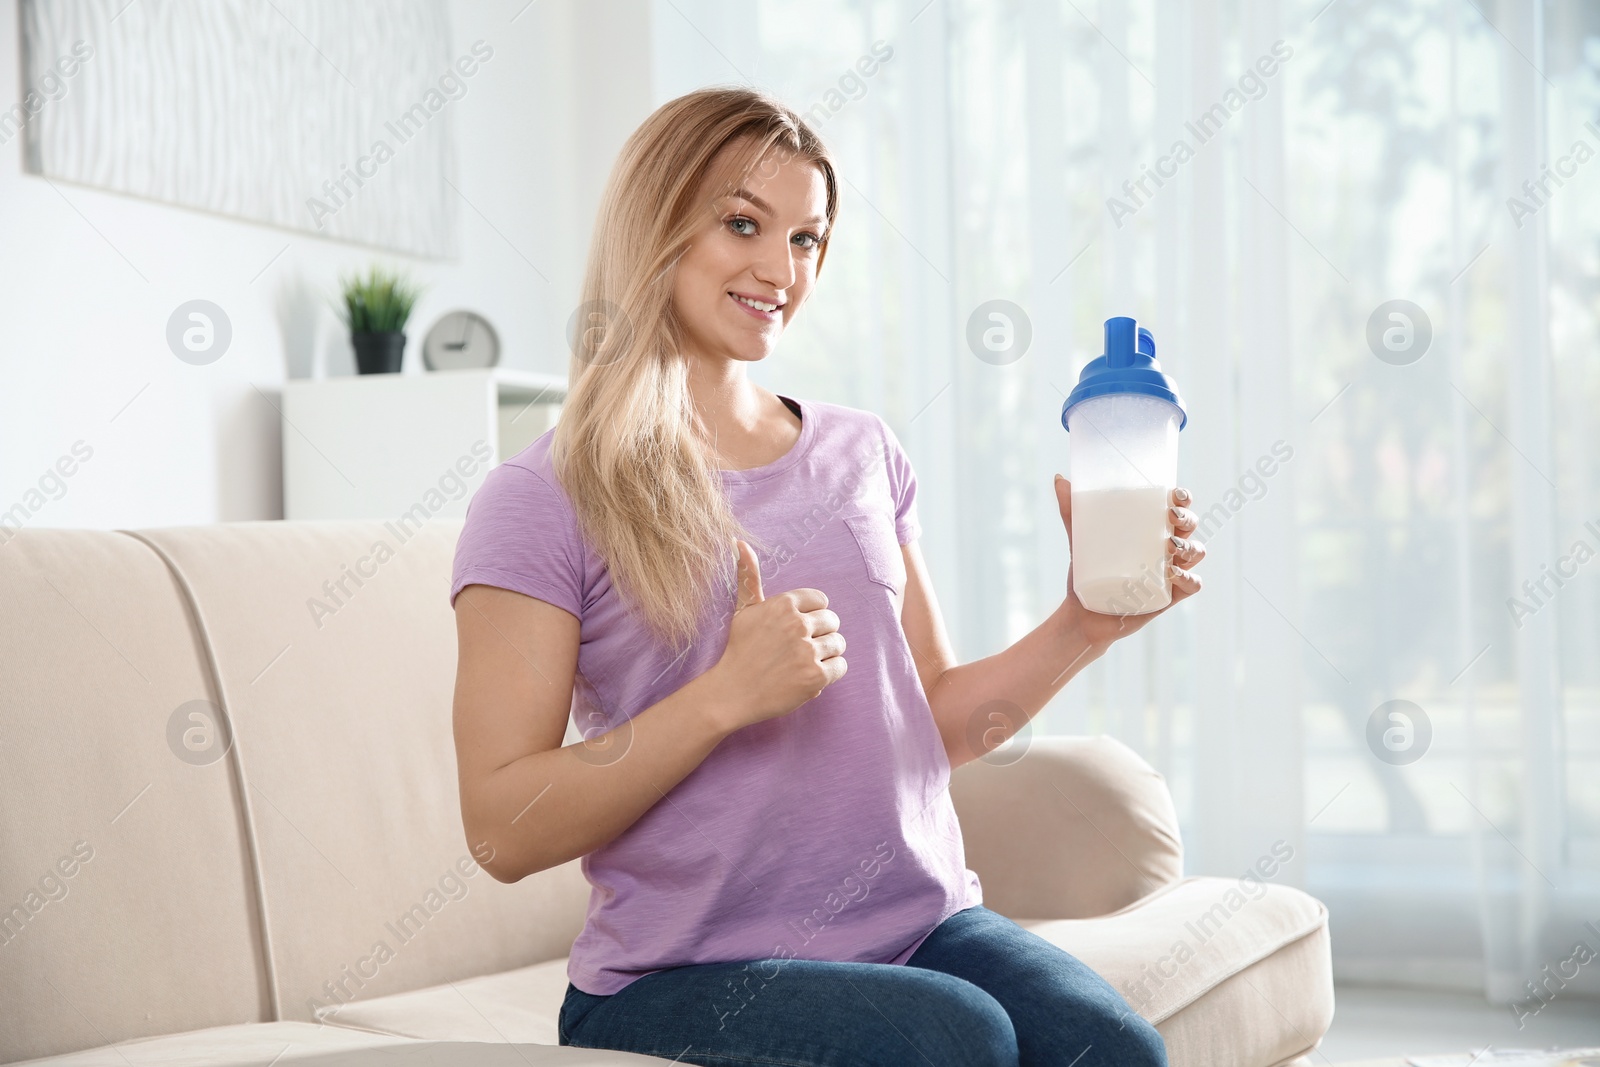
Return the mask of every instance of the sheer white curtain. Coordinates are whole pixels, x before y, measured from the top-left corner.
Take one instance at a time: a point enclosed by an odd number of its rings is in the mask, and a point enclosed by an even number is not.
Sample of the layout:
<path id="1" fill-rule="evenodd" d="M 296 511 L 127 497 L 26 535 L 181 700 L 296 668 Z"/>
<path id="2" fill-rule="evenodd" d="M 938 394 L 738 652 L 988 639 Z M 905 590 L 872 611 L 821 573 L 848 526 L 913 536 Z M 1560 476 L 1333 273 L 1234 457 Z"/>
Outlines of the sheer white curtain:
<path id="1" fill-rule="evenodd" d="M 1040 621 L 1064 596 L 1068 553 L 1049 480 L 1068 463 L 1059 407 L 1111 315 L 1132 314 L 1150 328 L 1191 409 L 1180 469 L 1207 516 L 1206 591 L 1085 671 L 1033 724 L 1033 732 L 1110 732 L 1167 775 L 1182 814 L 1191 873 L 1238 874 L 1283 841 L 1294 853 L 1278 877 L 1328 902 L 1341 976 L 1478 989 L 1536 1019 L 1537 999 L 1600 991 L 1600 964 L 1573 967 L 1577 943 L 1600 953 L 1600 564 L 1600 470 L 1591 422 L 1600 403 L 1596 318 L 1600 215 L 1600 12 L 1582 2 L 1179 0 L 656 1 L 652 10 L 655 88 L 660 100 L 708 83 L 757 83 L 809 114 L 843 163 L 843 214 L 816 297 L 774 359 L 755 372 L 764 385 L 882 412 L 906 444 L 919 472 L 925 553 L 959 654 L 969 660 L 1000 650 Z M 970 316 L 991 299 L 1021 307 L 1032 341 L 1014 362 L 979 358 L 967 341 Z"/>

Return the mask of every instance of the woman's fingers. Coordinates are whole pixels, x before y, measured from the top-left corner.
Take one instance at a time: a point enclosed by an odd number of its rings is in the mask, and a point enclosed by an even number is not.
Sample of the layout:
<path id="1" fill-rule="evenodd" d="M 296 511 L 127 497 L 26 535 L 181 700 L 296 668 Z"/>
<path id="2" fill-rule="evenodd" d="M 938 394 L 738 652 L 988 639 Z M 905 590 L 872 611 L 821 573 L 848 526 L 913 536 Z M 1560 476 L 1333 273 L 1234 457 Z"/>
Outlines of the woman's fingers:
<path id="1" fill-rule="evenodd" d="M 1187 569 L 1192 568 L 1205 557 L 1206 551 L 1204 544 L 1197 540 L 1184 538 L 1175 535 L 1169 538 L 1169 545 L 1170 553 L 1173 563 L 1180 568 Z"/>
<path id="2" fill-rule="evenodd" d="M 818 658 L 822 660 L 844 655 L 847 645 L 843 634 L 833 631 L 811 639 L 820 654 Z"/>
<path id="3" fill-rule="evenodd" d="M 1188 536 L 1198 528 L 1197 516 L 1187 506 L 1193 499 L 1187 488 L 1177 487 L 1171 493 L 1172 505 L 1169 509 L 1169 517 L 1175 533 L 1169 538 L 1170 573 L 1174 602 L 1192 595 L 1200 590 L 1202 582 L 1199 576 L 1191 573 L 1191 569 L 1205 557 L 1206 551 L 1203 543 Z"/>
<path id="4" fill-rule="evenodd" d="M 1169 566 L 1174 602 L 1185 598 L 1199 591 L 1202 585 L 1201 577 L 1174 564 Z"/>
<path id="5" fill-rule="evenodd" d="M 814 637 L 829 633 L 838 631 L 840 627 L 840 618 L 833 610 L 825 608 L 821 608 L 802 613 L 809 630 L 808 636 Z"/>

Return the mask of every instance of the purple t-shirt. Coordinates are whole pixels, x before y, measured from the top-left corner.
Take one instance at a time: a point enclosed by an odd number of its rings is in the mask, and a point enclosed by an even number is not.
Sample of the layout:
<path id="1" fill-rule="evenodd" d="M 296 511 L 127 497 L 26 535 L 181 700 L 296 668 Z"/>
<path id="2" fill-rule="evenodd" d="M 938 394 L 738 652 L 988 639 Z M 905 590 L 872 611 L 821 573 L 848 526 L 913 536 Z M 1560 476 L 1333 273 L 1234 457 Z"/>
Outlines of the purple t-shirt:
<path id="1" fill-rule="evenodd" d="M 592 890 L 585 925 L 573 946 L 566 974 L 581 991 L 605 996 L 656 970 L 691 964 L 781 958 L 902 964 L 944 918 L 983 901 L 979 878 L 966 867 L 962 836 L 947 786 L 951 771 L 899 619 L 907 573 L 899 545 L 919 536 L 914 471 L 892 430 L 876 413 L 806 400 L 797 444 L 771 464 L 721 475 L 733 512 L 770 550 L 755 545 L 766 596 L 803 586 L 823 590 L 847 640 L 847 675 L 790 713 L 737 730 L 621 835 L 580 860 Z M 725 649 L 733 607 L 731 544 L 726 604 L 719 598 L 689 652 L 677 658 L 626 611 L 602 561 L 585 540 L 548 455 L 553 429 L 492 471 L 471 501 L 455 557 L 451 599 L 471 582 L 506 588 L 559 606 L 581 620 L 581 637 L 571 714 L 584 737 L 603 733 L 647 709 L 714 665 Z"/>

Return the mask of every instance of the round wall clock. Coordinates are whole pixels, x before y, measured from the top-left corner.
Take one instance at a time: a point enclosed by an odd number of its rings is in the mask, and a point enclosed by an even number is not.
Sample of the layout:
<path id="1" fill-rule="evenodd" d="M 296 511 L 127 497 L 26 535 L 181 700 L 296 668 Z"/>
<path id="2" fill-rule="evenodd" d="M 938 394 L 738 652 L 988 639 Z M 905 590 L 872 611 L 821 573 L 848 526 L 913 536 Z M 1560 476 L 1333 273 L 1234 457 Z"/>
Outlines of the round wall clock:
<path id="1" fill-rule="evenodd" d="M 437 370 L 493 367 L 497 365 L 500 354 L 500 343 L 496 331 L 484 317 L 472 311 L 459 310 L 448 312 L 436 321 L 427 333 L 423 343 L 423 358 L 426 369 Z"/>

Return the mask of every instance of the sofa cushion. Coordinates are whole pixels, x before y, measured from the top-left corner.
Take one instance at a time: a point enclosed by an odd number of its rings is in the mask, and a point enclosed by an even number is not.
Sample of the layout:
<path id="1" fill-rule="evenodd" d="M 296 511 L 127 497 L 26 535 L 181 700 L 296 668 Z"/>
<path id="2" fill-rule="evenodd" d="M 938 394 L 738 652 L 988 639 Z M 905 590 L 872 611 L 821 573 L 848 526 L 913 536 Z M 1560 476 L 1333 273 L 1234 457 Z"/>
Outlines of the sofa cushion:
<path id="1" fill-rule="evenodd" d="M 1116 986 L 1140 1014 L 1155 1023 L 1167 1041 L 1171 1067 L 1213 1067 L 1224 1062 L 1249 1067 L 1271 1067 L 1313 1048 L 1332 1020 L 1332 988 L 1324 907 L 1299 890 L 1273 885 L 1251 886 L 1247 897 L 1232 879 L 1197 877 L 1182 880 L 1112 915 L 1082 920 L 1019 920 L 1019 924 L 1079 957 Z M 418 1038 L 555 1042 L 557 1017 L 567 984 L 564 959 L 427 990 L 348 1004 L 321 1016 L 329 1023 Z"/>
<path id="2" fill-rule="evenodd" d="M 279 1065 L 310 1055 L 347 1053 L 370 1048 L 391 1048 L 409 1043 L 403 1038 L 299 1022 L 281 1022 L 222 1026 L 120 1043 L 14 1064 L 9 1067 L 194 1067 L 260 1067 L 282 1053 Z"/>
<path id="3" fill-rule="evenodd" d="M 328 1024 L 414 1038 L 559 1043 L 557 1020 L 567 987 L 566 958 L 562 958 L 507 972 L 458 981 L 451 984 L 324 1008 L 317 1017 Z"/>
<path id="4" fill-rule="evenodd" d="M 1020 924 L 1081 958 L 1119 990 L 1137 1012 L 1155 1024 L 1167 1042 L 1171 1067 L 1208 1067 L 1223 1062 L 1249 1067 L 1268 1067 L 1299 1056 L 1315 1047 L 1333 1020 L 1333 991 L 1326 908 L 1314 898 L 1292 887 L 1222 878 L 1191 877 L 1169 886 L 1116 913 L 1091 920 L 1019 920 Z"/>
<path id="5" fill-rule="evenodd" d="M 1325 923 L 1304 938 L 1284 944 L 1279 950 L 1211 987 L 1203 996 L 1158 1024 L 1166 1039 L 1185 1050 L 1186 1061 L 1193 1064 L 1236 1062 L 1307 1065 L 1331 1024 L 1334 1010 L 1329 933 Z"/>
<path id="6" fill-rule="evenodd" d="M 448 593 L 450 568 L 461 520 L 429 519 L 386 522 L 251 522 L 137 532 L 164 554 L 192 591 L 231 714 L 246 776 L 254 831 L 263 860 L 265 906 L 282 1018 L 310 1021 L 317 1007 L 423 987 L 565 956 L 582 926 L 590 892 L 577 859 L 507 887 L 481 871 L 463 833 L 452 732 L 452 701 L 457 646 Z"/>
<path id="7" fill-rule="evenodd" d="M 299 1022 L 287 1022 L 221 1027 L 103 1047 L 19 1064 L 14 1067 L 269 1067 L 286 1067 L 295 1063 L 307 1067 L 613 1067 L 638 1067 L 669 1062 L 658 1058 L 627 1053 L 525 1044 L 456 1042 L 416 1042 L 389 1036 Z"/>
<path id="8" fill-rule="evenodd" d="M 4 650 L 4 683 L 0 689 L 0 927 L 0 1063 L 159 1034 L 268 1018 L 247 842 L 238 812 L 233 765 L 221 746 L 202 747 L 216 737 L 205 702 L 216 699 L 184 597 L 165 564 L 148 546 L 121 534 L 99 531 L 23 529 L 0 543 L 0 648 Z"/>

